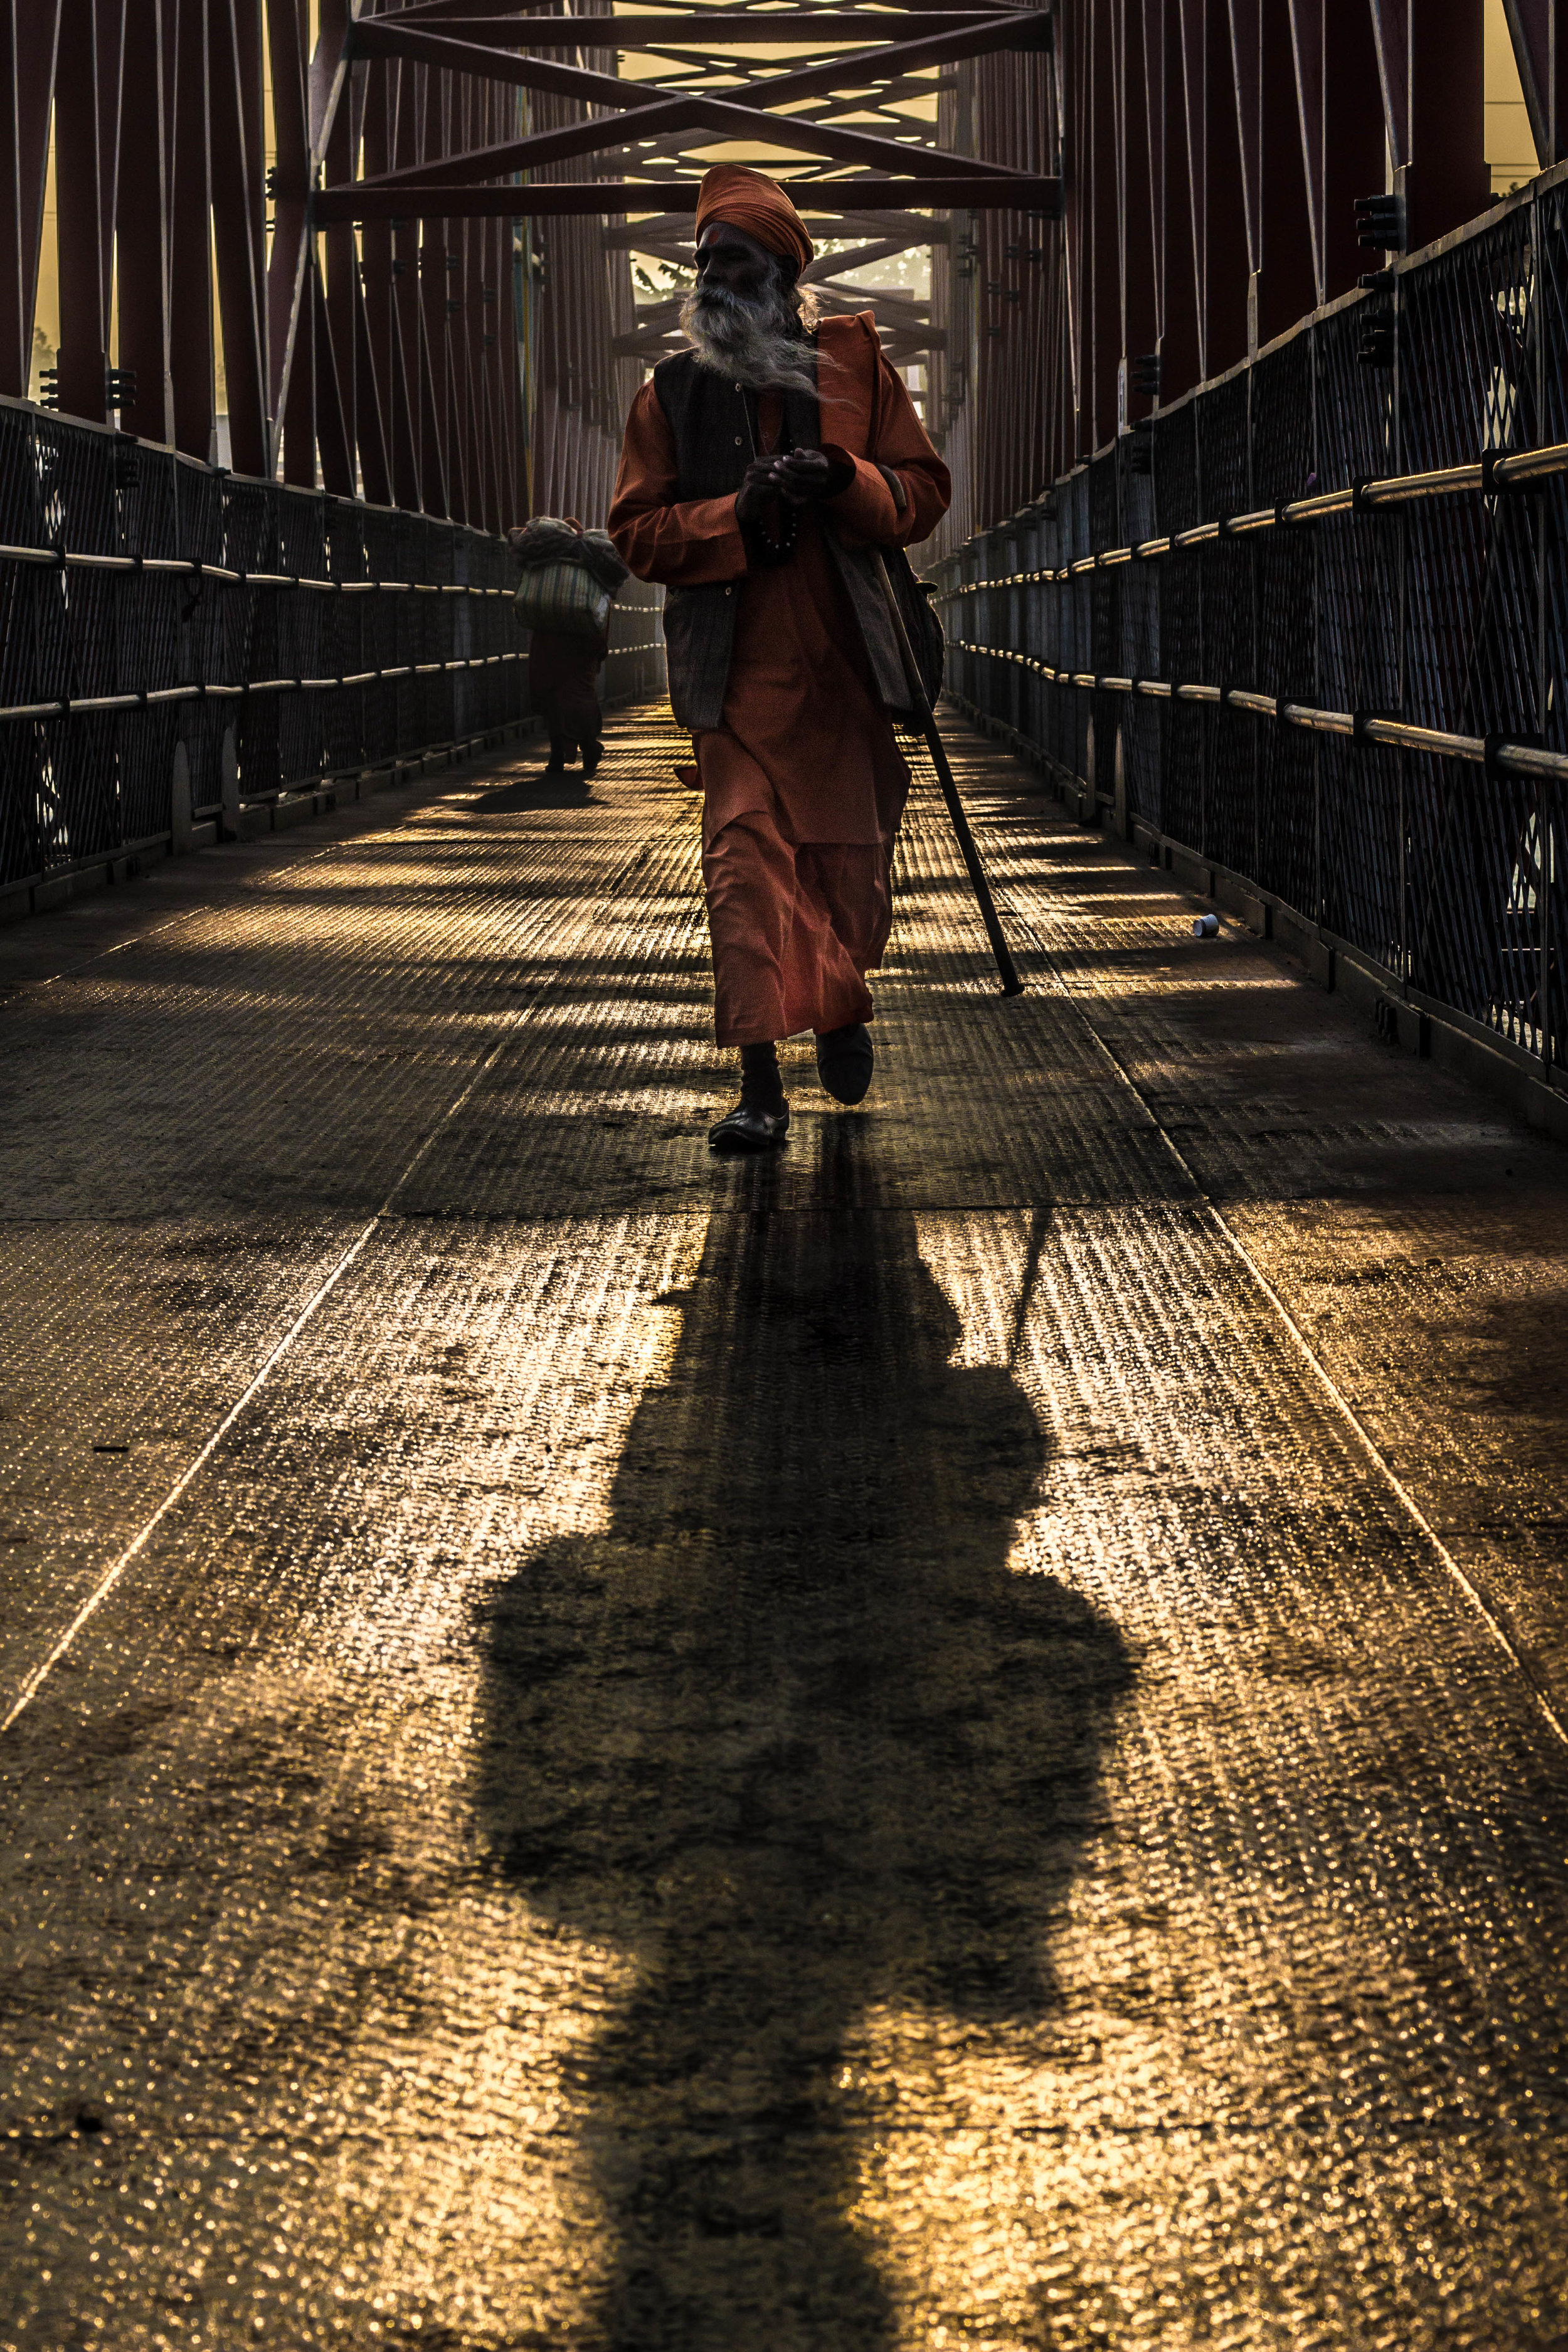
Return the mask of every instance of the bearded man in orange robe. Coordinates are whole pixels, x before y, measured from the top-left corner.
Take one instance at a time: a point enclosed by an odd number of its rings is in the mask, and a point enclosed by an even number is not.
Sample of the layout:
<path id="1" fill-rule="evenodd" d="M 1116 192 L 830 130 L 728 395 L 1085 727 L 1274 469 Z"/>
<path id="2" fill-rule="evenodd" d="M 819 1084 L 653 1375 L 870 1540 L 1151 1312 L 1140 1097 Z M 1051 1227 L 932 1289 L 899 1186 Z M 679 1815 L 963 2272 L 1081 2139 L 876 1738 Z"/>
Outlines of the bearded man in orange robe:
<path id="1" fill-rule="evenodd" d="M 823 1087 L 843 1104 L 863 1099 L 874 1068 L 867 973 L 878 967 L 890 928 L 890 867 L 910 780 L 889 713 L 908 710 L 911 698 L 875 552 L 924 540 L 948 508 L 952 486 L 899 377 L 882 355 L 872 313 L 820 320 L 798 279 L 815 249 L 785 190 L 761 173 L 721 163 L 705 174 L 697 205 L 697 283 L 681 313 L 691 350 L 661 361 L 632 406 L 607 530 L 633 572 L 665 584 L 670 696 L 678 722 L 690 729 L 703 795 L 703 873 L 715 970 L 717 1039 L 741 1052 L 741 1101 L 710 1133 L 718 1151 L 766 1150 L 784 1139 L 789 1120 L 776 1042 L 810 1028 Z"/>

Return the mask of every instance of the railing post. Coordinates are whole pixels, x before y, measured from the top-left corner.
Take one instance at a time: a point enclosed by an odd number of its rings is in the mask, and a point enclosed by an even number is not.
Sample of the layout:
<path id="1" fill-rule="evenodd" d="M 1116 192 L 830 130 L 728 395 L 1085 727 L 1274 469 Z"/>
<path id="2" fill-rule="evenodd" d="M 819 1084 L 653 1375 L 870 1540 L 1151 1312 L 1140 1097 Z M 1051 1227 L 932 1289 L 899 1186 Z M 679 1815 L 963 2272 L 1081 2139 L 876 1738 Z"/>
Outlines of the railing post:
<path id="1" fill-rule="evenodd" d="M 1558 814 L 1558 786 L 1541 781 L 1536 787 L 1537 896 L 1539 910 L 1538 1040 L 1545 1084 L 1553 1084 L 1555 1059 L 1552 978 L 1553 872 Z M 1551 314 L 1547 269 L 1543 265 L 1543 204 L 1539 185 L 1532 191 L 1530 206 L 1530 248 L 1532 263 L 1530 324 L 1533 340 L 1534 411 L 1531 437 L 1539 443 L 1549 434 L 1546 343 Z M 1536 586 L 1534 688 L 1534 726 L 1542 740 L 1546 740 L 1552 688 L 1550 662 L 1548 551 L 1550 534 L 1543 500 L 1534 509 Z M 1553 24 L 1553 42 L 1561 37 L 1568 46 L 1568 26 L 1560 37 Z M 1555 133 L 1555 88 L 1550 123 Z"/>
<path id="2" fill-rule="evenodd" d="M 1169 761 L 1170 732 L 1167 711 L 1163 704 L 1156 704 L 1153 718 L 1157 745 L 1155 764 L 1158 792 L 1158 826 L 1163 832 L 1165 812 L 1169 804 Z M 1164 529 L 1161 499 L 1163 454 L 1169 429 L 1166 420 L 1157 414 L 1151 435 L 1151 504 L 1152 535 L 1159 536 Z M 1160 656 L 1156 667 L 1163 675 L 1165 666 L 1164 584 L 1165 566 L 1156 564 L 1151 594 L 1153 613 L 1153 635 Z"/>
<path id="3" fill-rule="evenodd" d="M 1402 993 L 1407 994 L 1411 981 L 1410 835 L 1409 790 L 1410 755 L 1403 749 L 1395 753 L 1395 821 L 1397 825 L 1398 966 Z M 1396 515 L 1396 558 L 1398 572 L 1398 633 L 1395 653 L 1394 707 L 1404 715 L 1410 686 L 1409 644 L 1411 625 L 1412 569 L 1410 517 L 1402 508 Z M 1390 471 L 1396 473 L 1404 470 L 1403 425 L 1403 392 L 1405 359 L 1403 344 L 1403 286 L 1396 277 L 1394 289 L 1394 362 L 1390 393 Z"/>
<path id="4" fill-rule="evenodd" d="M 1327 911 L 1323 868 L 1322 771 L 1322 745 L 1315 737 L 1312 745 L 1313 828 L 1313 920 L 1321 929 Z M 1314 702 L 1321 702 L 1323 665 L 1322 635 L 1322 551 L 1316 533 L 1311 541 L 1311 579 L 1312 690 Z M 1321 338 L 1316 319 L 1310 329 L 1311 359 L 1311 472 L 1314 479 L 1321 479 L 1323 439 L 1321 416 Z"/>
<path id="5" fill-rule="evenodd" d="M 1206 852 L 1209 842 L 1209 787 L 1212 729 L 1206 706 L 1198 711 L 1197 815 L 1198 850 Z M 1202 423 L 1205 395 L 1199 391 L 1191 404 L 1196 514 L 1199 520 L 1210 520 L 1205 494 Z M 1195 658 L 1199 678 L 1207 677 L 1205 580 L 1205 568 L 1201 555 L 1195 565 L 1194 622 Z"/>
<path id="6" fill-rule="evenodd" d="M 1262 787 L 1267 757 L 1262 732 L 1255 727 L 1251 730 L 1252 866 L 1255 876 L 1262 874 Z M 1247 571 L 1249 603 L 1247 646 L 1249 681 L 1259 675 L 1259 638 L 1258 614 L 1261 552 L 1256 541 L 1249 550 Z M 1247 505 L 1249 511 L 1258 502 L 1255 434 L 1258 371 L 1256 365 L 1248 369 L 1247 379 Z"/>

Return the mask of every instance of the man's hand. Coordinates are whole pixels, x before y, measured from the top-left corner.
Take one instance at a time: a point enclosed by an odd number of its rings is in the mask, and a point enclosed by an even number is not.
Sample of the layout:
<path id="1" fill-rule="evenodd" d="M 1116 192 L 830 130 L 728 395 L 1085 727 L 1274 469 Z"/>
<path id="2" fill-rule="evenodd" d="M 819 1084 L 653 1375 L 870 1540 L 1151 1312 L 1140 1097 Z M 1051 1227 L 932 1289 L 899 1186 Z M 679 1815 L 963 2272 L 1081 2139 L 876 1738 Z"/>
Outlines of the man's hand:
<path id="1" fill-rule="evenodd" d="M 748 467 L 736 499 L 736 518 L 743 524 L 758 520 L 769 501 L 779 497 L 796 506 L 818 501 L 837 488 L 835 462 L 823 451 L 808 449 L 793 451 L 781 456 L 756 457 Z"/>
<path id="2" fill-rule="evenodd" d="M 776 473 L 782 461 L 771 456 L 755 457 L 747 468 L 735 499 L 736 518 L 742 524 L 750 524 L 759 520 L 766 508 L 782 491 Z"/>
<path id="3" fill-rule="evenodd" d="M 795 505 L 813 502 L 827 495 L 834 474 L 833 463 L 822 450 L 797 450 L 775 460 L 780 494 Z"/>

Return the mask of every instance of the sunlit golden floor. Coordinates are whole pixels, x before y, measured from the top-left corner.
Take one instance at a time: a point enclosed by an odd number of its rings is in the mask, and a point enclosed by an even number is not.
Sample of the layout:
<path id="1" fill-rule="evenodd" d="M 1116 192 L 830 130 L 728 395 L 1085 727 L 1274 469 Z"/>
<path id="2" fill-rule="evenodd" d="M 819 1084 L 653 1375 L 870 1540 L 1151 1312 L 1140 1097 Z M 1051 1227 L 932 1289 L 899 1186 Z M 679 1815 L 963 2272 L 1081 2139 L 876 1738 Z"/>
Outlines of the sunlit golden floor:
<path id="1" fill-rule="evenodd" d="M 667 712 L 623 713 L 591 794 L 538 787 L 536 758 L 426 787 L 387 824 L 147 888 L 111 939 L 53 918 L 0 943 L 5 1270 L 0 1770 L 5 1779 L 0 2303 L 2 2352 L 425 2345 L 450 2352 L 994 2352 L 1145 2345 L 1542 2352 L 1568 2339 L 1563 1963 L 1568 1866 L 1564 1576 L 1568 1161 L 1429 1067 L 1394 1056 L 1244 934 L 1199 944 L 1170 884 L 1076 825 L 983 738 L 953 737 L 1030 992 L 1003 1003 L 933 801 L 917 799 L 867 1106 L 837 1110 L 791 1048 L 795 1128 L 777 1163 L 714 1163 L 703 1142 L 730 1080 L 710 1043 L 694 810 Z"/>

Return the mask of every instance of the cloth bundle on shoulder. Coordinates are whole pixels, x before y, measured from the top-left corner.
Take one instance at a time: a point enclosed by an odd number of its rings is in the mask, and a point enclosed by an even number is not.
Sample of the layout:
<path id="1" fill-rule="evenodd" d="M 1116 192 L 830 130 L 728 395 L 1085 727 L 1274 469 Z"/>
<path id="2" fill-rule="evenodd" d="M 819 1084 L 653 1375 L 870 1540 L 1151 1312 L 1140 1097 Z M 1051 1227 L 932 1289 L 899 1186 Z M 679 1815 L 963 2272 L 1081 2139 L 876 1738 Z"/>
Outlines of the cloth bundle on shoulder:
<path id="1" fill-rule="evenodd" d="M 513 603 L 520 621 L 531 630 L 600 639 L 606 635 L 613 598 L 628 572 L 605 532 L 579 532 L 561 520 L 537 516 L 515 536 L 513 545 L 524 570 Z"/>

